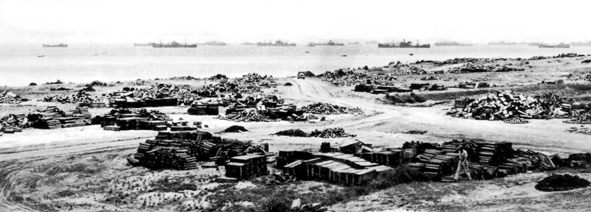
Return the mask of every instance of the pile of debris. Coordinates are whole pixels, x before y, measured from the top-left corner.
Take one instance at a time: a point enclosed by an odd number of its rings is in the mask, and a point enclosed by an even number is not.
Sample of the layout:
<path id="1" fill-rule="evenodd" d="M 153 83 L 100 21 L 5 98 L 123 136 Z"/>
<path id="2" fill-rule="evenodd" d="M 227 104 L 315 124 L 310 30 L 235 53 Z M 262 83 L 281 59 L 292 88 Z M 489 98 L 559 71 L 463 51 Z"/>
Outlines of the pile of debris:
<path id="1" fill-rule="evenodd" d="M 363 114 L 363 112 L 360 108 L 356 108 L 342 107 L 340 106 L 327 103 L 322 103 L 318 102 L 318 103 L 311 104 L 303 107 L 300 109 L 308 113 L 315 114 L 330 115 L 351 114 Z"/>
<path id="2" fill-rule="evenodd" d="M 533 96 L 525 96 L 521 94 L 517 94 L 511 91 L 498 91 L 495 93 L 491 93 L 478 99 L 470 99 L 456 100 L 452 110 L 446 114 L 456 117 L 469 118 L 480 120 L 501 120 L 510 119 L 516 117 L 535 119 L 564 118 L 580 114 L 589 108 L 582 104 L 576 103 L 571 99 L 565 99 L 551 93 Z M 583 115 L 579 117 L 588 120 L 588 116 Z"/>
<path id="3" fill-rule="evenodd" d="M 246 109 L 238 112 L 235 112 L 224 117 L 221 117 L 221 119 L 233 121 L 238 122 L 269 122 L 273 121 L 273 120 L 266 116 L 258 112 L 260 111 L 256 109 Z"/>
<path id="4" fill-rule="evenodd" d="M 579 177 L 580 176 L 567 174 L 561 175 L 553 174 L 545 178 L 538 182 L 535 187 L 537 190 L 549 192 L 556 191 L 563 191 L 575 189 L 588 187 L 591 183 L 587 180 Z"/>
<path id="5" fill-rule="evenodd" d="M 232 125 L 234 126 L 231 126 L 220 132 L 218 133 L 233 133 L 248 132 L 248 131 L 245 127 L 237 125 Z"/>
<path id="6" fill-rule="evenodd" d="M 75 109 L 68 111 L 63 111 L 55 106 L 49 106 L 44 109 L 39 109 L 35 112 L 31 113 L 27 116 L 29 122 L 31 122 L 31 126 L 37 128 L 46 129 L 50 129 L 63 128 L 84 126 L 92 124 L 91 118 L 91 114 L 89 113 L 87 108 L 76 107 Z"/>
<path id="7" fill-rule="evenodd" d="M 351 134 L 347 134 L 343 128 L 338 127 L 336 128 L 327 128 L 321 131 L 317 130 L 317 129 L 313 131 L 308 135 L 311 137 L 330 138 L 350 137 L 356 137 L 356 135 Z"/>
<path id="8" fill-rule="evenodd" d="M 350 137 L 354 137 L 357 135 L 347 134 L 343 128 L 328 128 L 321 131 L 317 130 L 317 129 L 313 131 L 309 134 L 299 129 L 292 129 L 280 131 L 274 134 L 275 135 L 283 136 L 300 137 L 310 137 L 329 138 Z"/>
<path id="9" fill-rule="evenodd" d="M 22 102 L 23 100 L 20 96 L 8 91 L 2 91 L 4 92 L 0 92 L 0 104 L 18 104 Z"/>
<path id="10" fill-rule="evenodd" d="M 85 91 L 86 90 L 79 90 L 78 92 L 70 94 L 58 95 L 50 95 L 44 96 L 43 101 L 46 102 L 58 102 L 63 104 L 72 103 L 84 103 L 88 104 L 93 103 L 103 103 L 104 105 L 105 100 L 103 97 L 93 96 Z M 81 105 L 84 106 L 88 106 L 86 105 Z"/>
<path id="11" fill-rule="evenodd" d="M 93 123 L 100 124 L 103 129 L 112 131 L 129 130 L 154 130 L 158 131 L 167 130 L 170 125 L 172 130 L 176 131 L 191 130 L 196 130 L 196 127 L 188 126 L 188 122 L 181 120 L 176 126 L 172 126 L 172 119 L 167 115 L 161 112 L 154 110 L 148 111 L 145 109 L 141 109 L 134 111 L 125 108 L 121 109 L 113 109 L 107 114 L 93 118 Z"/>
<path id="12" fill-rule="evenodd" d="M 285 130 L 275 133 L 275 135 L 283 136 L 300 137 L 308 137 L 309 135 L 305 132 L 299 129 L 288 129 L 290 130 Z"/>
<path id="13" fill-rule="evenodd" d="M 30 124 L 25 114 L 20 114 L 16 115 L 14 114 L 10 114 L 8 115 L 0 118 L 0 132 L 3 132 L 9 134 L 17 132 L 22 132 L 22 129 L 30 126 Z"/>
<path id="14" fill-rule="evenodd" d="M 199 131 L 160 131 L 155 139 L 149 139 L 145 142 L 140 144 L 136 154 L 128 158 L 128 162 L 133 165 L 139 165 L 157 169 L 196 169 L 198 161 L 210 161 L 215 163 L 214 167 L 221 165 L 225 165 L 232 157 L 251 154 L 267 155 L 268 149 L 268 144 L 254 145 L 250 142 L 243 142 L 238 140 L 224 139 L 218 136 L 213 136 L 211 133 Z"/>
<path id="15" fill-rule="evenodd" d="M 465 73 L 486 72 L 502 72 L 521 71 L 525 71 L 525 69 L 521 68 L 510 67 L 505 65 L 497 64 L 483 64 L 467 63 L 458 67 L 454 67 L 449 70 L 449 73 Z"/>

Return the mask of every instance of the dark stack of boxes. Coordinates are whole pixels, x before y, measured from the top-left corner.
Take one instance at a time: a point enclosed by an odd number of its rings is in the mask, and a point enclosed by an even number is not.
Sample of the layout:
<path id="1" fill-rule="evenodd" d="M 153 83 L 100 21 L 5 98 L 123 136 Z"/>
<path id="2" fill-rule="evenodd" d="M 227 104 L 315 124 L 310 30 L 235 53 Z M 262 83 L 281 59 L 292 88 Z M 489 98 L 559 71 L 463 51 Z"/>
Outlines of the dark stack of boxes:
<path id="1" fill-rule="evenodd" d="M 225 165 L 226 177 L 233 178 L 240 180 L 245 179 L 249 179 L 252 177 L 256 177 L 268 174 L 267 163 L 267 159 L 266 155 L 257 155 L 251 154 L 253 155 L 246 155 L 233 157 L 229 160 L 231 161 Z"/>
<path id="2" fill-rule="evenodd" d="M 371 162 L 392 167 L 396 167 L 400 165 L 402 162 L 403 155 L 403 150 L 399 149 L 393 149 L 395 150 L 388 151 L 372 152 L 368 152 L 355 154 L 355 156 L 359 157 Z"/>
<path id="3" fill-rule="evenodd" d="M 117 115 L 107 114 L 103 117 L 101 121 L 101 125 L 104 130 L 111 130 L 115 131 L 124 130 L 145 130 L 164 131 L 168 129 L 168 122 L 173 120 L 171 118 L 167 118 L 162 120 L 155 120 L 149 117 L 142 116 L 142 114 L 135 112 L 130 112 L 126 113 L 123 112 L 119 113 L 113 113 Z M 187 131 L 196 130 L 196 127 L 182 127 L 180 128 L 175 128 L 174 132 L 175 131 Z"/>
<path id="4" fill-rule="evenodd" d="M 483 143 L 477 143 L 477 148 L 478 162 L 483 164 L 496 165 L 505 162 L 508 157 L 512 156 L 513 152 L 512 145 L 511 143 L 487 143 L 481 142 Z"/>
<path id="5" fill-rule="evenodd" d="M 31 117 L 30 121 L 32 121 L 34 127 L 44 129 L 51 129 L 64 128 L 84 126 L 92 124 L 90 120 L 91 116 L 87 108 L 77 108 L 70 111 L 63 111 L 54 106 L 50 106 L 43 110 L 39 110 L 38 113 Z"/>
<path id="6" fill-rule="evenodd" d="M 185 170 L 197 168 L 197 159 L 201 152 L 201 143 L 209 142 L 213 140 L 213 136 L 209 133 L 205 132 L 197 131 L 167 132 L 159 132 L 155 139 L 149 139 L 144 143 L 140 143 L 137 152 L 134 156 L 135 159 L 139 161 L 139 164 L 150 168 L 168 168 Z"/>
<path id="7" fill-rule="evenodd" d="M 283 174 L 295 176 L 300 179 L 319 180 L 323 180 L 331 182 L 349 185 L 360 185 L 369 181 L 379 173 L 385 171 L 393 169 L 390 167 L 376 164 L 350 154 L 338 153 L 313 153 L 302 154 L 299 152 L 280 152 L 280 158 L 287 158 L 281 161 L 293 161 L 280 167 L 282 167 Z M 307 157 L 313 157 L 310 159 L 296 158 L 298 153 Z"/>
<path id="8" fill-rule="evenodd" d="M 220 111 L 219 107 L 225 107 L 229 105 L 229 102 L 225 103 L 215 103 L 199 105 L 192 105 L 187 111 L 188 114 L 193 115 L 220 115 L 219 111 Z"/>

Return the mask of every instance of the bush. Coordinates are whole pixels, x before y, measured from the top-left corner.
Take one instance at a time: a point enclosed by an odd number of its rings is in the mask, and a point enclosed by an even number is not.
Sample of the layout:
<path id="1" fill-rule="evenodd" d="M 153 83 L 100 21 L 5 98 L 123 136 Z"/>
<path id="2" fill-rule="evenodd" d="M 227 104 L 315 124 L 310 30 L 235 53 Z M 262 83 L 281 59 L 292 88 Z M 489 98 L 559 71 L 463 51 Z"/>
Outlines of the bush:
<path id="1" fill-rule="evenodd" d="M 392 95 L 388 94 L 385 96 L 385 99 L 391 103 L 395 104 L 398 103 L 421 103 L 427 101 L 427 98 L 421 95 L 413 93 L 410 93 L 410 95 L 404 95 L 406 94 L 400 95 L 396 94 Z"/>

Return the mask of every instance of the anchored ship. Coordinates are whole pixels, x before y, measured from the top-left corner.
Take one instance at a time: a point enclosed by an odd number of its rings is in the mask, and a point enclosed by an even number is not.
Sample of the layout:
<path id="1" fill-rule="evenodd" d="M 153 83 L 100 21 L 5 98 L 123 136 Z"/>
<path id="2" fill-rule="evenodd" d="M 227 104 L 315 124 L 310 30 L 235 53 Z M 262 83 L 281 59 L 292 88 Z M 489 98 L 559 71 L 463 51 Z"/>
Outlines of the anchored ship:
<path id="1" fill-rule="evenodd" d="M 568 44 L 561 43 L 559 44 L 554 45 L 542 44 L 537 47 L 542 48 L 570 48 L 570 45 Z"/>
<path id="2" fill-rule="evenodd" d="M 68 47 L 68 45 L 66 44 L 61 43 L 56 45 L 44 44 L 41 46 L 45 47 Z"/>
<path id="3" fill-rule="evenodd" d="M 437 42 L 436 41 L 435 46 L 473 46 L 473 44 L 461 43 L 460 43 L 453 41 L 444 41 L 442 42 Z"/>
<path id="4" fill-rule="evenodd" d="M 499 42 L 489 42 L 488 45 L 517 45 L 517 43 L 513 42 L 507 42 L 501 41 Z"/>
<path id="5" fill-rule="evenodd" d="M 260 46 L 296 46 L 296 44 L 294 43 L 288 43 L 287 41 L 277 40 L 274 43 L 269 41 L 270 42 L 259 42 L 255 45 Z"/>
<path id="6" fill-rule="evenodd" d="M 208 42 L 200 44 L 201 45 L 217 46 L 226 46 L 227 44 L 223 42 L 213 41 L 208 41 Z"/>
<path id="7" fill-rule="evenodd" d="M 325 43 L 314 43 L 312 42 L 307 45 L 312 47 L 316 46 L 344 46 L 344 44 L 343 43 L 339 43 L 333 42 L 331 39 L 329 42 Z"/>
<path id="8" fill-rule="evenodd" d="M 350 42 L 347 44 L 352 45 L 358 45 L 361 43 L 357 42 Z"/>
<path id="9" fill-rule="evenodd" d="M 151 46 L 154 48 L 196 48 L 197 46 L 197 44 L 181 44 L 174 41 L 170 43 L 164 43 L 166 44 L 160 43 L 155 43 Z"/>
<path id="10" fill-rule="evenodd" d="M 412 45 L 411 41 L 406 42 L 408 41 L 403 40 L 403 42 L 400 42 L 398 45 L 394 43 L 387 43 L 381 44 L 383 43 L 378 43 L 378 48 L 430 48 L 430 44 L 426 44 L 420 45 L 417 41 L 417 44 L 413 45 Z"/>
<path id="11" fill-rule="evenodd" d="M 156 43 L 134 43 L 134 46 L 152 46 Z"/>

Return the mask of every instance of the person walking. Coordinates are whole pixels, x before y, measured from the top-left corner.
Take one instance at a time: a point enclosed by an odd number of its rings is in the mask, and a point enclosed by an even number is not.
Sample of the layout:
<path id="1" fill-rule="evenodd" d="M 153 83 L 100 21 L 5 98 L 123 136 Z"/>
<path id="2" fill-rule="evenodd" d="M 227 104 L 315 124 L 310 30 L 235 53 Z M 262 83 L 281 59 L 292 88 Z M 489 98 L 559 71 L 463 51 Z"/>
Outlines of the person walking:
<path id="1" fill-rule="evenodd" d="M 466 174 L 468 178 L 471 182 L 472 179 L 471 178 L 468 161 L 468 154 L 464 146 L 460 146 L 458 150 L 459 154 L 459 160 L 458 165 L 454 179 L 456 181 L 458 181 L 460 174 L 461 171 L 463 170 Z"/>

